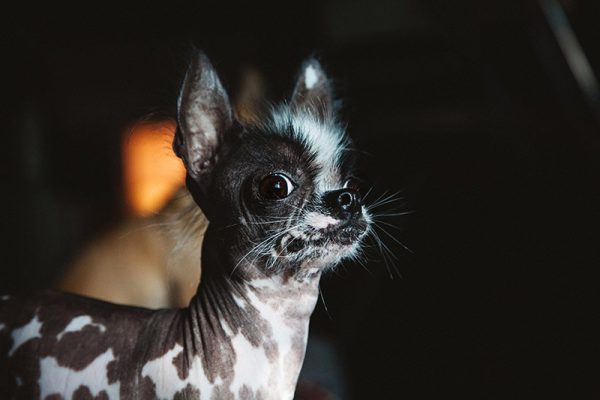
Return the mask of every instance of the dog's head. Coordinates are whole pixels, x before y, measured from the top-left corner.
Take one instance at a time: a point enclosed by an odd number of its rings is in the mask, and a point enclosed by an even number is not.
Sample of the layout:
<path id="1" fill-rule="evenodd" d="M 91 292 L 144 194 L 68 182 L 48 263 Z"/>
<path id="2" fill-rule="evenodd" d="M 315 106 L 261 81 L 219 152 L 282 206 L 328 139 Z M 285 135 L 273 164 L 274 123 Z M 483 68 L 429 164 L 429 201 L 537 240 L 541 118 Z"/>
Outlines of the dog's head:
<path id="1" fill-rule="evenodd" d="M 206 236 L 216 238 L 210 244 L 220 247 L 221 257 L 227 257 L 232 269 L 243 271 L 249 268 L 258 268 L 265 273 L 317 272 L 357 253 L 361 241 L 369 230 L 370 218 L 353 183 L 350 144 L 342 126 L 335 119 L 331 84 L 317 60 L 309 59 L 302 65 L 290 102 L 271 109 L 256 125 L 244 126 L 235 119 L 227 94 L 206 55 L 199 53 L 190 65 L 184 81 L 178 103 L 178 129 L 174 142 L 174 150 L 183 160 L 186 167 L 188 188 L 211 222 Z"/>

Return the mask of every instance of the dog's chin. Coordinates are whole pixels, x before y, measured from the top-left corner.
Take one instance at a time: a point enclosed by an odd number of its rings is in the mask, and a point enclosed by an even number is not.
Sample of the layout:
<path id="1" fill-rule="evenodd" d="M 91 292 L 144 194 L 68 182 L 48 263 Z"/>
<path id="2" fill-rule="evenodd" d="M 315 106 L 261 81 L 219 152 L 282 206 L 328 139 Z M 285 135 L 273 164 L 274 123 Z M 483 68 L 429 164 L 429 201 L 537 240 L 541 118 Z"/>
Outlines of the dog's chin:
<path id="1" fill-rule="evenodd" d="M 310 268 L 318 268 L 322 269 L 336 265 L 344 258 L 353 257 L 358 253 L 362 239 L 367 235 L 368 223 L 362 220 L 346 223 L 334 229 L 329 228 L 320 230 L 311 229 L 300 231 L 292 231 L 283 237 L 278 243 L 276 251 L 285 263 L 289 263 L 290 267 L 303 269 Z"/>

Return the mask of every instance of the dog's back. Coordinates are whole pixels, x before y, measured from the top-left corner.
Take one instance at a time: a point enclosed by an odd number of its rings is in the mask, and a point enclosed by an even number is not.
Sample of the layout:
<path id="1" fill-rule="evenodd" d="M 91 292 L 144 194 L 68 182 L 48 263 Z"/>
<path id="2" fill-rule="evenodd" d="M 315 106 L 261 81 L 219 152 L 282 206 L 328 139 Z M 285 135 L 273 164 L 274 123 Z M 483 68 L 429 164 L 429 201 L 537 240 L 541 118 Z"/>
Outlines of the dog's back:
<path id="1" fill-rule="evenodd" d="M 3 398 L 44 398 L 55 393 L 63 393 L 67 399 L 80 396 L 119 398 L 119 383 L 132 379 L 121 371 L 134 371 L 137 367 L 131 363 L 133 353 L 151 351 L 152 343 L 144 338 L 151 335 L 155 338 L 161 332 L 152 328 L 165 325 L 157 321 L 176 318 L 178 310 L 167 310 L 157 313 L 147 309 L 112 305 L 109 309 L 104 302 L 76 295 L 70 295 L 57 291 L 49 290 L 34 295 L 2 296 L 0 302 L 0 314 L 2 318 L 0 334 L 0 392 Z M 127 364 L 129 368 L 116 368 L 121 363 Z"/>

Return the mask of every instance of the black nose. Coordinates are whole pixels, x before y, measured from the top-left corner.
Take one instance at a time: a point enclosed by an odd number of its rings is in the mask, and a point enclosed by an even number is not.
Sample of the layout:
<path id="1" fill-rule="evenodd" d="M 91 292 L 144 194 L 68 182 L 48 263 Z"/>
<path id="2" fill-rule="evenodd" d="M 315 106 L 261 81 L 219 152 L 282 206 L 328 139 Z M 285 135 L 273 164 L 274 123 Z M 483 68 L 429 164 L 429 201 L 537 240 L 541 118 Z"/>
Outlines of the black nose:
<path id="1" fill-rule="evenodd" d="M 360 198 L 358 193 L 355 189 L 347 188 L 328 192 L 325 196 L 325 201 L 329 209 L 335 213 L 339 213 L 346 218 L 358 213 L 361 209 Z"/>

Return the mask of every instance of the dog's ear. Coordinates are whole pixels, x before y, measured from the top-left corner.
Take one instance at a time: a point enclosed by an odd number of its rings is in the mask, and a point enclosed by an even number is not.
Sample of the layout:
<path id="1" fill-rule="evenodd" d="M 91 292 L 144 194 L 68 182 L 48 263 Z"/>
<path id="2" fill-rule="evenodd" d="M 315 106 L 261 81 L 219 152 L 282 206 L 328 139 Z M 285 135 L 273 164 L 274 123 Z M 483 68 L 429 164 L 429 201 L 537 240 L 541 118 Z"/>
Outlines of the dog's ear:
<path id="1" fill-rule="evenodd" d="M 189 66 L 179 95 L 177 112 L 178 128 L 173 144 L 174 151 L 183 160 L 189 175 L 196 178 L 209 169 L 215 163 L 219 146 L 222 142 L 224 134 L 231 126 L 233 122 L 233 114 L 229 99 L 213 67 L 204 52 L 198 51 Z"/>
<path id="2" fill-rule="evenodd" d="M 333 117 L 334 110 L 332 85 L 329 79 L 326 75 L 320 63 L 314 58 L 308 58 L 302 65 L 297 78 L 291 101 L 291 105 L 293 110 L 307 112 L 325 120 Z"/>

